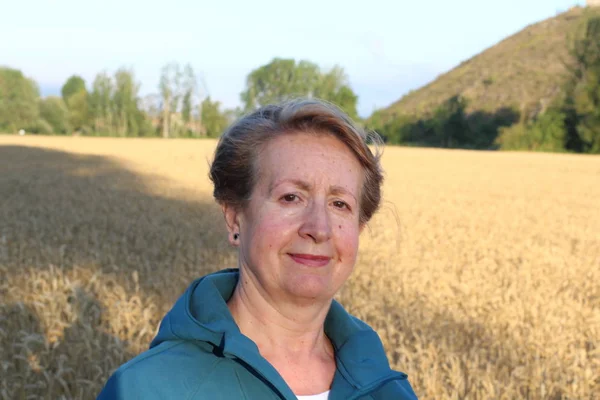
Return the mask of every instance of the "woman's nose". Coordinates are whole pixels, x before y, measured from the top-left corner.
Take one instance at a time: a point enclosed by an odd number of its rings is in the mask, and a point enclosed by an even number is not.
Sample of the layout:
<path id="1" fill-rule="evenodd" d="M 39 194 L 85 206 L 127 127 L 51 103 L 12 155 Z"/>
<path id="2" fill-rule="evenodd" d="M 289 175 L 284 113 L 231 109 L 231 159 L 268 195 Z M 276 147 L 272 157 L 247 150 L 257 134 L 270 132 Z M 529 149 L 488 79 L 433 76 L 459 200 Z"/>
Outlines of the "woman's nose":
<path id="1" fill-rule="evenodd" d="M 322 204 L 319 202 L 313 202 L 311 206 L 307 208 L 304 215 L 304 219 L 300 227 L 299 233 L 301 237 L 312 240 L 316 243 L 324 242 L 330 239 L 332 234 L 330 219 L 326 204 Z"/>

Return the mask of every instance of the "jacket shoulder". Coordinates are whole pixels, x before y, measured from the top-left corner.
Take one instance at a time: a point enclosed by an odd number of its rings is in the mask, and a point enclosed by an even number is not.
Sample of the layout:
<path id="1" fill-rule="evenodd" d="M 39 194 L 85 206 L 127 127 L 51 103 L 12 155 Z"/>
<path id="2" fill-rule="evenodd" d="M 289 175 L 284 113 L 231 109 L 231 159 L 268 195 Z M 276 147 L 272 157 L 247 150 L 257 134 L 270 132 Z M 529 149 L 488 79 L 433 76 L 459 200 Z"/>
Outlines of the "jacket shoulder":
<path id="1" fill-rule="evenodd" d="M 224 360 L 213 355 L 206 344 L 183 341 L 169 341 L 161 344 L 135 357 L 123 365 L 114 372 L 99 395 L 97 400 L 104 400 L 172 398 L 182 399 L 193 398 L 195 394 L 204 383 L 212 377 L 218 366 Z"/>

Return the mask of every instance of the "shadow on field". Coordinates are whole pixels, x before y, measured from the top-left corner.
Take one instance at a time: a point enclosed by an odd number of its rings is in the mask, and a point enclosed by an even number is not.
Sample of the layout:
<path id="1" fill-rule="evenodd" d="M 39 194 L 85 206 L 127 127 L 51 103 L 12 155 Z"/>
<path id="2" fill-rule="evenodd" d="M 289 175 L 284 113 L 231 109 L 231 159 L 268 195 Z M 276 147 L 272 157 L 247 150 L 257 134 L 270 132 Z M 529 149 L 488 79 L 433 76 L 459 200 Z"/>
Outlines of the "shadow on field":
<path id="1" fill-rule="evenodd" d="M 79 155 L 59 151 L 17 146 L 0 146 L 0 263 L 6 264 L 10 271 L 25 267 L 47 268 L 50 264 L 68 269 L 76 266 L 99 268 L 104 272 L 129 277 L 133 271 L 138 271 L 140 288 L 148 290 L 165 287 L 164 283 L 180 284 L 182 289 L 194 278 L 221 267 L 220 263 L 231 260 L 227 255 L 232 253 L 226 240 L 226 232 L 220 211 L 214 202 L 201 199 L 181 200 L 184 191 L 170 188 L 156 194 L 155 188 L 170 183 L 163 177 L 133 173 L 117 161 L 101 156 Z"/>
<path id="2" fill-rule="evenodd" d="M 133 172 L 116 160 L 103 156 L 83 155 L 25 146 L 0 146 L 0 317 L 3 335 L 1 362 L 16 363 L 16 369 L 0 372 L 0 386 L 19 388 L 10 382 L 22 374 L 29 396 L 42 395 L 48 398 L 60 398 L 49 396 L 42 382 L 55 381 L 52 385 L 67 385 L 60 393 L 70 398 L 90 398 L 96 395 L 112 370 L 134 355 L 128 351 L 128 343 L 105 333 L 111 326 L 135 345 L 146 348 L 155 332 L 139 332 L 140 326 L 157 326 L 159 320 L 193 279 L 213 271 L 235 265 L 220 210 L 212 200 L 199 199 L 160 176 Z M 116 314 L 139 320 L 128 323 L 110 320 Z M 102 304 L 110 304 L 111 310 L 103 318 Z M 137 309 L 125 316 L 132 298 Z M 36 371 L 36 358 L 42 357 L 44 365 Z M 26 349 L 29 344 L 37 346 L 39 351 L 30 353 Z M 48 319 L 53 320 L 58 327 L 48 328 Z M 52 335 L 60 337 L 51 345 L 48 341 Z M 57 380 L 56 376 L 63 376 L 64 384 Z M 46 326 L 39 326 L 44 319 Z"/>
<path id="3" fill-rule="evenodd" d="M 3 328 L 0 332 L 0 344 L 3 351 L 3 374 L 6 379 L 0 379 L 0 393 L 11 399 L 23 399 L 35 396 L 42 398 L 90 398 L 90 392 L 99 392 L 99 387 L 106 379 L 106 372 L 135 356 L 126 349 L 128 344 L 113 336 L 102 332 L 101 323 L 102 307 L 94 297 L 77 287 L 69 300 L 68 306 L 63 312 L 71 314 L 73 322 L 56 337 L 49 341 L 40 318 L 33 308 L 22 303 L 0 304 L 0 320 Z"/>

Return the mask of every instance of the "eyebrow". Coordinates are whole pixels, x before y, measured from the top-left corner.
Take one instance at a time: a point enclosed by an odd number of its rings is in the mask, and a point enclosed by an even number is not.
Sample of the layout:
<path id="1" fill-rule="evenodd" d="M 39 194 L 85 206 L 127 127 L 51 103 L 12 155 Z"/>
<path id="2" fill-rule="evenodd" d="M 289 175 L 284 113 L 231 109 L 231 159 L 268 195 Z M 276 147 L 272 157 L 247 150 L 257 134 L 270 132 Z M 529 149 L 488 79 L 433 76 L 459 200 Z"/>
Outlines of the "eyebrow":
<path id="1" fill-rule="evenodd" d="M 284 183 L 291 183 L 302 190 L 310 192 L 313 186 L 309 183 L 300 179 L 286 179 L 274 182 L 269 186 L 269 194 L 278 186 Z M 353 194 L 343 187 L 338 185 L 334 185 L 330 187 L 330 191 L 333 195 L 337 195 L 346 194 L 350 196 L 357 202 L 356 198 Z"/>
<path id="2" fill-rule="evenodd" d="M 283 179 L 285 180 L 276 181 L 271 183 L 269 187 L 269 193 L 271 193 L 274 189 L 282 184 L 287 182 L 291 183 L 295 186 L 296 186 L 305 191 L 309 191 L 313 188 L 311 184 L 305 181 L 298 179 Z"/>
<path id="3" fill-rule="evenodd" d="M 357 202 L 357 200 L 355 196 L 350 192 L 343 187 L 335 185 L 331 187 L 331 193 L 335 195 L 346 194 L 350 196 Z"/>

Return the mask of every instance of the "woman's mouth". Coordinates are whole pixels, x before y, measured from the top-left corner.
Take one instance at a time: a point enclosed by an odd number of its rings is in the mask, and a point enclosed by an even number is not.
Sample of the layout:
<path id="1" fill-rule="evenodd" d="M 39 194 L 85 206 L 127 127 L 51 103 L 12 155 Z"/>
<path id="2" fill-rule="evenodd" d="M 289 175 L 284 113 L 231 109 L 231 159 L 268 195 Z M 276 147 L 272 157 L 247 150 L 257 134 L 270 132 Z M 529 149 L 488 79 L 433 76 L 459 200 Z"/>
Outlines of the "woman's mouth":
<path id="1" fill-rule="evenodd" d="M 322 267 L 327 265 L 331 259 L 331 257 L 325 256 L 307 254 L 303 254 L 289 253 L 290 257 L 296 262 L 303 265 L 311 267 Z"/>

